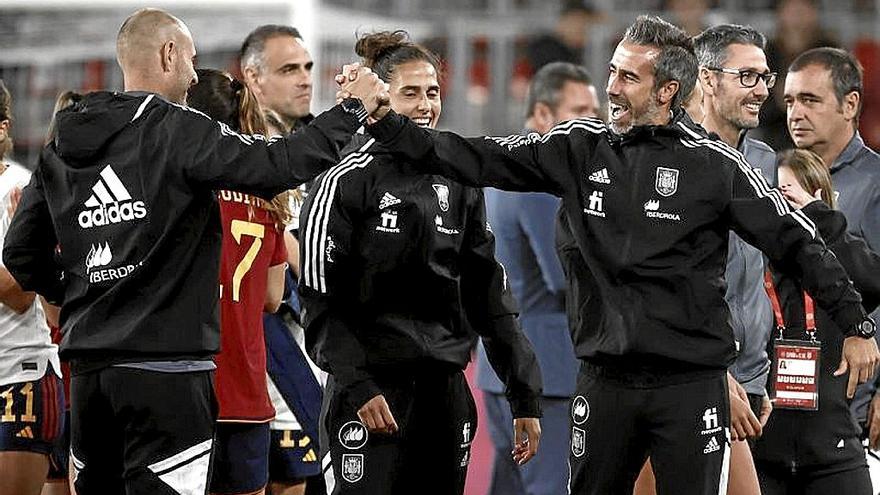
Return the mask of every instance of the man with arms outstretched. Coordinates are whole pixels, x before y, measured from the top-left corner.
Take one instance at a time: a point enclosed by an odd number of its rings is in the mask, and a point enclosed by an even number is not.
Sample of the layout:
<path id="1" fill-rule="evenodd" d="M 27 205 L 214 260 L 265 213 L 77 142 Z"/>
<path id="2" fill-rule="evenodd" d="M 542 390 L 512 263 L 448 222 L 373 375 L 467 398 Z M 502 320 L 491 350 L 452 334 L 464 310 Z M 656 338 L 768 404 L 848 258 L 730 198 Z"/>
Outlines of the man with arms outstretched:
<path id="1" fill-rule="evenodd" d="M 373 116 L 381 120 L 367 130 L 393 153 L 422 165 L 425 172 L 438 173 L 470 185 L 548 192 L 561 197 L 565 215 L 560 237 L 561 261 L 569 283 L 571 332 L 581 369 L 571 408 L 570 491 L 576 494 L 628 494 L 647 455 L 651 455 L 660 493 L 725 494 L 730 440 L 726 371 L 736 355 L 724 297 L 724 272 L 728 234 L 731 229 L 789 271 L 799 275 L 820 306 L 826 307 L 843 329 L 871 325 L 845 272 L 815 234 L 814 225 L 802 214 L 791 209 L 737 151 L 704 133 L 679 108 L 696 81 L 698 64 L 690 37 L 660 18 L 641 16 L 630 26 L 610 61 L 607 87 L 611 124 L 585 118 L 564 123 L 544 135 L 465 139 L 452 133 L 424 130 L 383 108 Z M 862 338 L 847 339 L 843 359 L 852 383 L 870 378 L 879 357 L 875 341 Z"/>

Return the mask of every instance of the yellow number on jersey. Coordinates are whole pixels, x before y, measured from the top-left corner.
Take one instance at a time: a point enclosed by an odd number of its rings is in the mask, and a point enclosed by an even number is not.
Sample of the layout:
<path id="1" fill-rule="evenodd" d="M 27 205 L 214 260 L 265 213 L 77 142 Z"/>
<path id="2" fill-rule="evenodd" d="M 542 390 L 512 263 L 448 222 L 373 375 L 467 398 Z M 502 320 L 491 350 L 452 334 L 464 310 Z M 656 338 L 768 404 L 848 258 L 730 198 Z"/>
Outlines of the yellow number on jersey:
<path id="1" fill-rule="evenodd" d="M 254 238 L 253 242 L 243 258 L 237 265 L 233 275 L 233 290 L 232 299 L 237 303 L 240 299 L 240 293 L 241 283 L 243 278 L 251 268 L 262 246 L 262 240 L 265 233 L 265 229 L 264 225 L 240 220 L 232 220 L 231 225 L 231 232 L 236 242 L 240 245 L 242 236 L 249 236 Z"/>
<path id="2" fill-rule="evenodd" d="M 5 401 L 5 405 L 3 414 L 0 418 L 0 422 L 16 422 L 16 417 L 13 412 L 14 398 L 13 393 L 14 387 L 10 387 L 10 388 L 1 393 L 0 394 L 0 398 L 3 398 Z"/>
<path id="3" fill-rule="evenodd" d="M 26 397 L 25 408 L 25 412 L 21 417 L 21 421 L 26 422 L 36 422 L 36 417 L 33 413 L 34 403 L 33 382 L 26 382 L 19 392 Z M 16 417 L 13 412 L 14 402 L 13 387 L 11 387 L 0 394 L 0 398 L 4 399 L 5 405 L 2 416 L 0 416 L 0 422 L 16 422 Z"/>
<path id="4" fill-rule="evenodd" d="M 282 448 L 292 448 L 296 447 L 296 443 L 292 437 L 292 430 L 284 430 L 282 438 L 279 442 L 279 446 Z"/>

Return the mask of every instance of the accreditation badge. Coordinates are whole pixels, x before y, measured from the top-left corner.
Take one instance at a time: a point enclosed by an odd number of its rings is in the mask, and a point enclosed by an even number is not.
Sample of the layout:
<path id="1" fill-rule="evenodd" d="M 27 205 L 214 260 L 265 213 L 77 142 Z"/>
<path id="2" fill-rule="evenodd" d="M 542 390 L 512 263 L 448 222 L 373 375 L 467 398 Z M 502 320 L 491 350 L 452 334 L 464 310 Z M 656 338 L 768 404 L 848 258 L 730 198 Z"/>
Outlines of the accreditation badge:
<path id="1" fill-rule="evenodd" d="M 771 396 L 774 408 L 818 411 L 819 388 L 820 356 L 821 342 L 814 340 L 810 341 L 802 340 L 785 340 L 781 339 L 775 341 L 771 376 L 773 388 Z"/>

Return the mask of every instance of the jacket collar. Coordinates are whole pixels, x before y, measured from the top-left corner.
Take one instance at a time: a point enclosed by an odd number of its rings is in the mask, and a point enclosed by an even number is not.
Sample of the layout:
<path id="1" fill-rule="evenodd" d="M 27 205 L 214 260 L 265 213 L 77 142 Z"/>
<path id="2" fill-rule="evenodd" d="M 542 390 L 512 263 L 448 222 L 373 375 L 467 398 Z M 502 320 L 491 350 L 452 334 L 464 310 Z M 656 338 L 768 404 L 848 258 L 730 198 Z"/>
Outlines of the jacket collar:
<path id="1" fill-rule="evenodd" d="M 683 108 L 679 107 L 671 112 L 671 116 L 669 122 L 663 125 L 647 125 L 635 126 L 629 131 L 621 135 L 615 133 L 606 125 L 608 129 L 608 137 L 612 144 L 621 144 L 647 136 L 661 136 L 684 137 L 693 138 L 695 133 L 703 137 L 708 137 L 708 135 L 703 127 L 693 121 Z"/>
<path id="2" fill-rule="evenodd" d="M 832 173 L 853 163 L 861 151 L 866 146 L 858 131 L 856 131 L 848 144 L 840 154 L 829 169 Z"/>
<path id="3" fill-rule="evenodd" d="M 736 149 L 745 154 L 745 148 L 747 145 L 747 132 L 744 130 L 739 133 L 736 145 Z"/>

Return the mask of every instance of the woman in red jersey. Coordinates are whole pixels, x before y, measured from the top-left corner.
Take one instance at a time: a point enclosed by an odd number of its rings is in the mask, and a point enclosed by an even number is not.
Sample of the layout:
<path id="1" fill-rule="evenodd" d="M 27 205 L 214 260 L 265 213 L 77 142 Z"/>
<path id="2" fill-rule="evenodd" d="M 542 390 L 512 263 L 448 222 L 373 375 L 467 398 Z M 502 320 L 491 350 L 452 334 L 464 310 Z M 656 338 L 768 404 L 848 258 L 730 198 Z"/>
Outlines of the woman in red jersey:
<path id="1" fill-rule="evenodd" d="M 222 224 L 222 243 L 220 276 L 221 350 L 216 359 L 217 365 L 215 388 L 219 404 L 219 415 L 210 492 L 220 494 L 263 494 L 268 478 L 269 424 L 275 414 L 268 395 L 266 380 L 266 353 L 263 332 L 262 314 L 264 310 L 275 312 L 281 301 L 287 254 L 283 237 L 283 227 L 290 219 L 287 193 L 268 201 L 243 192 L 222 190 L 217 192 L 220 220 Z M 190 106 L 229 126 L 229 131 L 242 133 L 241 140 L 262 139 L 266 129 L 265 122 L 256 100 L 246 87 L 224 72 L 201 68 L 197 73 L 200 82 L 189 90 L 188 99 Z"/>

